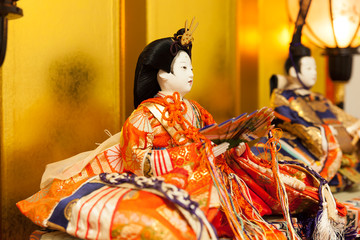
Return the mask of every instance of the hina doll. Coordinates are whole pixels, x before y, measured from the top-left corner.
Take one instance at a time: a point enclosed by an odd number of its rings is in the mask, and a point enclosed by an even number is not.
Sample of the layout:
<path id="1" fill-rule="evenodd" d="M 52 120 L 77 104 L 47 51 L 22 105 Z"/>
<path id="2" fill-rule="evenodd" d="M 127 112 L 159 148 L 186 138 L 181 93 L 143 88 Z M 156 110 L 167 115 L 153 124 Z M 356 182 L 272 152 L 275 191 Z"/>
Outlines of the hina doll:
<path id="1" fill-rule="evenodd" d="M 310 166 L 324 178 L 329 181 L 333 191 L 339 191 L 350 187 L 360 182 L 358 151 L 358 142 L 360 130 L 360 120 L 348 114 L 322 95 L 311 90 L 317 79 L 316 63 L 308 48 L 301 44 L 290 46 L 290 56 L 287 60 L 285 66 L 288 76 L 272 76 L 273 86 L 277 85 L 271 95 L 271 107 L 274 109 L 276 118 L 273 123 L 284 131 L 280 141 L 282 148 L 279 154 L 287 159 L 296 160 Z"/>
<path id="2" fill-rule="evenodd" d="M 58 229 L 83 239 L 214 239 L 220 237 L 227 237 L 239 239 L 298 239 L 305 237 L 314 239 L 338 237 L 344 236 L 346 209 L 334 200 L 325 181 L 310 169 L 298 163 L 286 163 L 278 164 L 274 156 L 271 161 L 258 158 L 251 151 L 247 144 L 241 143 L 229 148 L 229 143 L 217 144 L 210 141 L 199 129 L 214 126 L 214 118 L 199 104 L 184 97 L 191 89 L 194 82 L 191 59 L 193 29 L 186 27 L 181 29 L 171 37 L 156 40 L 147 45 L 139 56 L 135 74 L 134 89 L 134 105 L 136 109 L 126 121 L 120 133 L 111 137 L 93 151 L 81 154 L 58 163 L 50 164 L 43 175 L 42 188 L 37 194 L 16 204 L 23 213 L 40 226 Z M 300 214 L 312 223 L 306 226 L 307 233 L 296 230 L 289 214 Z M 263 216 L 276 215 L 284 215 L 287 230 L 282 230 L 264 220 Z M 268 118 L 263 135 L 268 132 L 272 118 Z M 256 130 L 256 126 L 249 123 L 248 128 Z M 320 224 L 328 227 L 325 231 L 321 231 Z M 271 148 L 272 156 L 277 151 Z"/>

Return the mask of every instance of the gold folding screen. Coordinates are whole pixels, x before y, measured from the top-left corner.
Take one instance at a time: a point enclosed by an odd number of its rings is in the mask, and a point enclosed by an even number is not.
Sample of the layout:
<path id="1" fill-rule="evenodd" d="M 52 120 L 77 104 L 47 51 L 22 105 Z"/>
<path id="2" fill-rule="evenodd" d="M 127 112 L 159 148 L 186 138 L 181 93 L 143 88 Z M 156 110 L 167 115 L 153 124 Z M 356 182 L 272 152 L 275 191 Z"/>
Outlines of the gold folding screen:
<path id="1" fill-rule="evenodd" d="M 94 0 L 53 0 L 49 1 L 19 1 L 18 5 L 24 10 L 24 17 L 9 23 L 9 30 L 7 54 L 2 69 L 2 98 L 1 158 L 1 202 L 2 206 L 1 239 L 7 240 L 28 239 L 31 231 L 38 228 L 22 215 L 15 206 L 16 202 L 29 196 L 38 191 L 41 177 L 47 163 L 54 162 L 97 147 L 96 143 L 104 141 L 108 137 L 104 132 L 105 128 L 114 134 L 120 130 L 119 71 L 119 2 L 115 0 L 100 1 Z"/>
<path id="2" fill-rule="evenodd" d="M 184 27 L 186 19 L 190 23 L 193 17 L 195 17 L 195 22 L 200 22 L 194 34 L 194 38 L 192 54 L 192 59 L 194 71 L 194 85 L 192 91 L 186 97 L 197 100 L 201 104 L 215 116 L 216 120 L 221 121 L 235 115 L 236 98 L 239 89 L 236 87 L 236 59 L 235 55 L 236 33 L 236 0 L 222 1 L 216 1 L 198 0 L 196 1 L 186 0 L 174 5 L 175 1 L 159 0 L 147 1 L 147 41 L 149 42 L 158 38 L 171 36 L 180 28 Z"/>
<path id="3" fill-rule="evenodd" d="M 147 5 L 147 42 L 162 37 L 166 37 L 184 25 L 186 19 L 190 21 L 194 16 L 199 25 L 194 34 L 193 50 L 194 84 L 192 91 L 186 97 L 196 100 L 212 113 L 217 123 L 245 112 L 250 113 L 258 108 L 269 105 L 269 80 L 272 74 L 284 74 L 284 66 L 292 33 L 292 27 L 288 18 L 285 0 L 275 0 L 271 1 L 259 0 L 212 0 L 183 0 L 179 5 L 177 1 L 159 0 L 148 0 Z M 320 49 L 315 49 L 313 54 L 318 64 L 319 79 L 314 89 L 323 93 L 323 85 L 325 77 L 323 73 L 324 59 L 319 55 Z M 312 44 L 307 45 L 313 49 Z"/>
<path id="4" fill-rule="evenodd" d="M 195 18 L 200 23 L 194 35 L 195 40 L 193 46 L 194 88 L 187 97 L 196 100 L 212 113 L 216 121 L 220 122 L 244 112 L 250 112 L 269 103 L 269 77 L 276 72 L 282 74 L 291 32 L 286 10 L 285 0 L 266 1 L 262 0 L 184 0 L 180 2 L 176 0 L 79 0 L 25 1 L 17 2 L 24 11 L 24 17 L 9 23 L 8 51 L 0 75 L 1 159 L 1 239 L 26 239 L 31 231 L 38 228 L 20 214 L 15 206 L 16 202 L 29 196 L 37 191 L 46 164 L 69 157 L 77 153 L 95 148 L 96 144 L 106 139 L 105 128 L 114 133 L 119 131 L 124 120 L 132 111 L 132 95 L 133 79 L 137 57 L 146 44 L 155 39 L 169 36 L 184 25 L 184 20 Z M 315 89 L 322 92 L 324 81 L 324 61 L 317 50 L 310 45 L 318 65 L 319 79 Z"/>

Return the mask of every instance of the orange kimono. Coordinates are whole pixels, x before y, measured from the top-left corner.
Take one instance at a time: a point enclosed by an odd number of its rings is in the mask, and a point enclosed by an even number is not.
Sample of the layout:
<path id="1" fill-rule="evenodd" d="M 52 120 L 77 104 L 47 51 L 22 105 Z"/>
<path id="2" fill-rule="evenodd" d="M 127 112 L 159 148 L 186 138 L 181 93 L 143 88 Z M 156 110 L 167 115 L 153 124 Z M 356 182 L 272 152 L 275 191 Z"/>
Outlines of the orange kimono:
<path id="1" fill-rule="evenodd" d="M 154 98 L 144 101 L 131 115 L 124 124 L 118 143 L 97 154 L 94 158 L 82 163 L 85 167 L 79 172 L 66 179 L 56 179 L 49 185 L 33 196 L 16 204 L 23 213 L 40 226 L 59 229 L 75 236 L 87 239 L 136 239 L 144 237 L 151 239 L 163 239 L 166 235 L 170 239 L 216 238 L 210 223 L 215 227 L 218 236 L 235 237 L 239 239 L 252 239 L 257 237 L 265 239 L 284 239 L 288 238 L 298 239 L 297 233 L 291 231 L 284 233 L 263 219 L 263 215 L 283 214 L 287 216 L 305 211 L 313 218 L 321 208 L 318 190 L 322 187 L 320 179 L 307 168 L 289 163 L 279 165 L 279 179 L 274 176 L 270 162 L 256 157 L 248 148 L 239 158 L 232 149 L 215 158 L 212 152 L 212 144 L 199 133 L 198 129 L 214 123 L 212 116 L 196 102 L 180 99 L 178 94 L 164 97 L 160 94 Z M 343 221 L 346 211 L 339 203 L 337 218 Z M 283 189 L 286 193 L 279 193 L 278 179 L 285 183 Z M 279 199 L 280 195 L 287 195 L 287 206 L 284 199 Z M 168 194 L 164 189 L 171 189 L 172 194 Z M 295 228 L 290 221 L 288 228 Z M 146 185 L 149 180 L 153 184 Z"/>

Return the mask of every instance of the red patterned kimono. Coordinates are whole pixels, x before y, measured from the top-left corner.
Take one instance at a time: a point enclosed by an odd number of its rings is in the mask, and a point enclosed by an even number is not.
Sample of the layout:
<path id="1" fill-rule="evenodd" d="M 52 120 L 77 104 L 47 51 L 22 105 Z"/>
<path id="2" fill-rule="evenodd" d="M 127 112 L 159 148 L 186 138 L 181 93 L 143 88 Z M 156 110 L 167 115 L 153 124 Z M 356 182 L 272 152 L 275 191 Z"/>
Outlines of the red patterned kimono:
<path id="1" fill-rule="evenodd" d="M 217 227 L 220 233 L 224 230 L 229 230 L 228 223 L 220 224 L 224 217 L 222 213 L 218 212 L 220 204 L 218 193 L 215 188 L 207 165 L 203 159 L 203 155 L 198 140 L 190 130 L 194 127 L 198 129 L 214 123 L 212 116 L 196 102 L 184 99 L 180 104 L 169 104 L 175 102 L 174 98 L 167 97 L 163 98 L 159 94 L 157 98 L 145 100 L 125 123 L 122 134 L 124 170 L 146 176 L 163 176 L 170 181 L 177 179 L 170 176 L 174 170 L 182 169 L 186 171 L 189 177 L 181 187 L 185 189 L 200 206 Z M 240 158 L 236 156 L 235 151 L 231 150 L 215 159 L 216 165 L 228 176 L 234 173 L 241 178 L 242 182 L 237 182 L 240 186 L 234 190 L 233 195 L 238 203 L 239 211 L 243 212 L 246 219 L 255 220 L 254 213 L 258 211 L 259 215 L 281 214 L 282 210 L 277 197 L 276 189 L 269 162 L 259 159 L 248 148 Z M 304 211 L 311 211 L 315 212 L 318 208 L 318 192 L 319 182 L 315 177 L 300 166 L 280 165 L 281 178 L 286 181 L 289 200 L 289 210 L 293 213 Z M 185 118 L 183 122 L 176 122 L 180 117 L 175 114 L 179 112 Z M 246 189 L 248 196 L 244 197 L 241 193 L 240 189 Z M 268 225 L 264 224 L 266 231 L 275 231 Z M 235 181 L 227 179 L 225 185 Z M 250 195 L 251 203 L 248 202 Z M 266 238 L 270 238 L 271 234 Z"/>
<path id="2" fill-rule="evenodd" d="M 90 178 L 102 172 L 130 172 L 139 176 L 156 177 L 185 190 L 199 206 L 208 219 L 215 227 L 219 236 L 235 237 L 239 239 L 252 239 L 256 236 L 265 239 L 286 239 L 285 235 L 273 226 L 262 219 L 263 215 L 282 214 L 285 208 L 278 199 L 279 195 L 270 162 L 257 158 L 248 147 L 241 157 L 237 157 L 233 148 L 215 159 L 212 153 L 211 145 L 197 130 L 214 122 L 212 116 L 196 102 L 183 99 L 181 102 L 178 95 L 164 97 L 160 93 L 157 97 L 144 101 L 131 115 L 124 124 L 119 143 L 102 151 L 92 158 L 80 172 L 67 179 L 55 179 L 52 183 L 33 196 L 16 204 L 23 213 L 38 225 L 62 230 L 80 238 L 95 239 L 107 235 L 102 239 L 136 239 L 146 236 L 151 239 L 168 237 L 170 239 L 195 239 L 197 230 L 193 228 L 185 213 L 178 210 L 171 201 L 159 197 L 142 189 L 120 188 L 113 190 L 113 186 L 96 185 L 99 180 L 91 180 Z M 298 165 L 284 164 L 279 166 L 279 177 L 285 184 L 289 205 L 285 206 L 291 214 L 304 211 L 316 215 L 319 201 L 318 190 L 320 185 L 319 180 L 306 169 Z M 67 220 L 58 220 L 55 214 L 60 204 L 65 206 L 59 210 Z M 346 211 L 338 204 L 339 218 L 345 217 Z M 80 192 L 87 192 L 81 197 L 74 197 L 78 202 L 68 199 Z M 98 211 L 92 210 L 101 203 L 102 204 Z M 107 216 L 100 215 L 107 209 Z M 109 197 L 95 197 L 103 194 Z"/>

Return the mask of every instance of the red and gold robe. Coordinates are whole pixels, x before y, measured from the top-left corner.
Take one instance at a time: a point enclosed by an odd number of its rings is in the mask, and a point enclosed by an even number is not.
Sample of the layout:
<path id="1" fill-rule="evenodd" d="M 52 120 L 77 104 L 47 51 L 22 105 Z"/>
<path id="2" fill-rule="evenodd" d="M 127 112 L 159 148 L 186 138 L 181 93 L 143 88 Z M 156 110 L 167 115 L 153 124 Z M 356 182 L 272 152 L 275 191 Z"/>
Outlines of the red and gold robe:
<path id="1" fill-rule="evenodd" d="M 67 201 L 63 210 L 72 213 L 61 222 L 53 216 L 54 210 L 70 196 L 77 194 L 87 181 L 102 172 L 130 172 L 139 176 L 156 177 L 185 190 L 197 202 L 209 221 L 215 226 L 219 236 L 237 237 L 241 239 L 252 239 L 255 235 L 270 239 L 286 239 L 284 235 L 272 225 L 263 220 L 261 216 L 282 213 L 281 204 L 278 199 L 277 187 L 268 161 L 256 157 L 248 148 L 239 158 L 232 149 L 214 159 L 215 173 L 208 162 L 211 154 L 204 149 L 210 145 L 197 130 L 215 122 L 212 116 L 196 102 L 184 99 L 180 100 L 176 95 L 169 97 L 159 96 L 144 101 L 131 115 L 124 124 L 120 137 L 119 143 L 98 152 L 94 158 L 89 158 L 80 172 L 75 173 L 70 169 L 79 169 L 79 165 L 65 169 L 67 173 L 72 172 L 71 177 L 65 179 L 55 178 L 52 183 L 33 196 L 16 204 L 23 213 L 38 225 L 63 230 L 75 236 L 95 239 L 104 232 L 111 232 L 109 239 L 120 239 L 124 236 L 132 236 L 136 239 L 146 234 L 151 238 L 160 238 L 165 232 L 172 239 L 182 239 L 195 238 L 196 234 L 184 217 L 169 200 L 163 199 L 138 189 L 128 190 L 117 190 L 114 201 L 104 197 L 97 201 L 93 194 L 100 195 L 112 190 L 111 186 L 104 186 L 91 192 L 90 190 L 77 202 Z M 284 181 L 289 203 L 288 210 L 292 213 L 307 211 L 315 215 L 318 209 L 319 199 L 318 192 L 320 181 L 306 169 L 297 165 L 285 164 L 279 166 L 280 178 Z M 112 209 L 111 213 L 102 218 L 100 210 L 98 215 L 83 211 L 92 211 L 94 206 L 85 204 L 92 201 L 97 206 L 102 202 L 101 209 Z M 229 204 L 224 203 L 224 196 L 220 196 L 219 188 L 223 188 L 231 195 Z M 339 215 L 343 217 L 347 212 L 338 204 Z M 241 215 L 238 219 L 229 220 L 235 214 Z M 221 179 L 215 179 L 216 174 L 221 174 Z M 100 187 L 95 182 L 92 186 Z M 244 224 L 238 226 L 234 222 Z M 80 217 L 75 218 L 74 214 Z"/>

